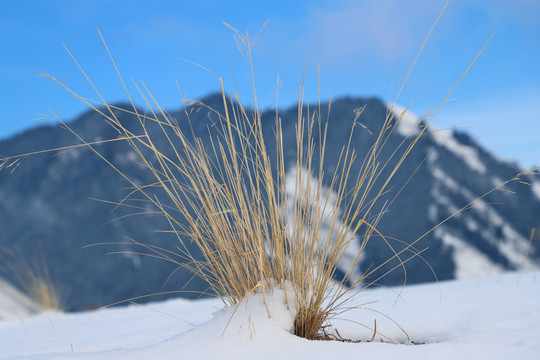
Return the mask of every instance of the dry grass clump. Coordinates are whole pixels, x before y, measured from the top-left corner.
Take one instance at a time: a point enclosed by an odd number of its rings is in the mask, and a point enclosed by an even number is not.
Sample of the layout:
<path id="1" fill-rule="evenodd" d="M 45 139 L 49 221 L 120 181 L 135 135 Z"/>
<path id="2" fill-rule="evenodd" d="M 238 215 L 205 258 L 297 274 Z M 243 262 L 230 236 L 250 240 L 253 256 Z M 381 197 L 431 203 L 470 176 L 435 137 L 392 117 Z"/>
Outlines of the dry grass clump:
<path id="1" fill-rule="evenodd" d="M 251 112 L 236 94 L 227 99 L 221 79 L 223 111 L 207 108 L 216 118 L 206 140 L 185 132 L 160 106 L 143 84 L 136 88 L 149 109 L 144 115 L 134 104 L 129 111 L 108 105 L 97 91 L 102 108 L 68 90 L 103 116 L 117 131 L 120 140 L 128 143 L 145 169 L 153 175 L 154 183 L 140 185 L 126 175 L 80 135 L 76 136 L 131 184 L 133 191 L 120 204 L 146 212 L 149 204 L 154 209 L 149 212 L 165 216 L 181 244 L 177 250 L 160 249 L 150 244 L 137 244 L 144 247 L 148 255 L 173 262 L 190 270 L 210 284 L 211 291 L 228 304 L 236 304 L 249 293 L 260 291 L 265 296 L 276 284 L 286 290 L 285 282 L 290 282 L 295 293 L 287 296 L 296 310 L 294 334 L 310 339 L 323 337 L 322 329 L 329 317 L 343 311 L 347 302 L 364 280 L 392 259 L 366 272 L 358 278 L 351 279 L 366 245 L 374 235 L 391 246 L 388 240 L 377 231 L 377 225 L 387 206 L 378 204 L 393 177 L 420 137 L 424 135 L 422 131 L 390 152 L 390 158 L 381 159 L 380 154 L 400 119 L 394 119 L 393 112 L 389 110 L 368 154 L 357 154 L 351 144 L 355 131 L 364 131 L 360 120 L 363 109 L 358 109 L 352 115 L 350 136 L 343 145 L 338 163 L 328 183 L 323 183 L 328 119 L 321 119 L 321 108 L 305 111 L 301 91 L 296 126 L 296 169 L 293 196 L 286 175 L 281 120 L 277 110 L 274 125 L 277 158 L 270 159 L 255 94 L 255 107 Z M 341 282 L 335 282 L 336 268 L 351 246 L 359 243 L 360 248 Z M 237 43 L 247 60 L 251 60 L 251 39 L 236 32 Z M 119 121 L 118 110 L 130 112 L 138 120 L 138 130 Z M 187 241 L 196 245 L 203 258 L 195 258 L 186 245 Z M 402 254 L 412 249 L 409 245 L 393 256 L 403 265 Z M 360 171 L 351 172 L 354 162 L 361 161 Z M 186 106 L 186 117 L 191 118 Z"/>
<path id="2" fill-rule="evenodd" d="M 128 206 L 142 212 L 150 212 L 166 217 L 179 242 L 179 249 L 161 249 L 149 244 L 140 244 L 149 256 L 175 262 L 208 282 L 212 292 L 229 304 L 236 304 L 249 293 L 260 291 L 264 296 L 276 285 L 286 290 L 285 282 L 290 283 L 295 293 L 287 296 L 290 305 L 296 308 L 294 334 L 310 339 L 325 337 L 324 328 L 331 317 L 348 310 L 347 302 L 361 286 L 370 286 L 363 281 L 395 258 L 403 268 L 405 252 L 417 255 L 411 243 L 395 253 L 392 258 L 354 278 L 353 274 L 369 240 L 385 241 L 392 250 L 391 242 L 376 229 L 388 205 L 383 200 L 392 179 L 421 137 L 426 135 L 427 126 L 419 127 L 395 149 L 386 149 L 387 141 L 404 114 L 396 120 L 391 109 L 373 137 L 373 143 L 367 154 L 357 154 L 351 145 L 355 131 L 366 131 L 360 121 L 363 109 L 358 109 L 352 114 L 350 137 L 344 142 L 334 174 L 323 173 L 329 119 L 323 118 L 320 106 L 306 110 L 300 88 L 296 128 L 296 172 L 291 196 L 291 182 L 287 183 L 281 120 L 276 109 L 274 129 L 276 157 L 270 158 L 254 90 L 254 110 L 249 110 L 236 93 L 227 98 L 220 78 L 223 110 L 208 109 L 217 119 L 209 130 L 208 139 L 202 139 L 184 131 L 159 105 L 145 86 L 136 86 L 148 110 L 143 114 L 133 103 L 130 111 L 109 106 L 94 87 L 100 100 L 96 103 L 81 97 L 54 78 L 50 77 L 103 116 L 118 133 L 118 139 L 109 139 L 128 143 L 145 169 L 152 174 L 154 180 L 151 184 L 139 185 L 77 133 L 77 138 L 129 182 L 134 190 L 118 204 Z M 349 268 L 340 282 L 335 281 L 337 267 L 349 250 L 360 244 L 355 257 L 348 262 Z M 251 65 L 251 39 L 233 29 L 239 49 Z M 129 112 L 137 118 L 138 128 L 119 121 L 118 110 Z M 194 244 L 203 258 L 195 258 L 189 249 Z M 130 93 L 115 65 L 119 77 L 130 99 Z"/>
<path id="3" fill-rule="evenodd" d="M 44 259 L 36 256 L 33 261 L 28 260 L 22 252 L 11 249 L 4 249 L 1 254 L 2 266 L 1 270 L 8 280 L 19 287 L 23 292 L 33 303 L 37 307 L 36 311 L 45 311 L 49 310 L 56 311 L 62 311 L 63 307 L 62 298 L 57 285 L 53 280 Z"/>

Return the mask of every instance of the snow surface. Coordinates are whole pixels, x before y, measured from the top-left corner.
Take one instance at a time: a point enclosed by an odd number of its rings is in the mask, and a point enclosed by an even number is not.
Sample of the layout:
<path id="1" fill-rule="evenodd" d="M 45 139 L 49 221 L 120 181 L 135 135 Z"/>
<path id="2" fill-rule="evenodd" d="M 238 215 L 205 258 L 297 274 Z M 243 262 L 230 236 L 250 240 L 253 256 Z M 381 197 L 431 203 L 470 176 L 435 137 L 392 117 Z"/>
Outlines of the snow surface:
<path id="1" fill-rule="evenodd" d="M 192 301 L 179 299 L 143 306 L 131 305 L 127 307 L 72 314 L 49 313 L 25 318 L 0 321 L 0 359 L 257 359 L 338 359 L 342 358 L 389 359 L 540 359 L 540 272 L 506 274 L 496 278 L 486 278 L 441 282 L 440 289 L 434 284 L 405 287 L 399 299 L 396 294 L 401 289 L 380 289 L 361 292 L 353 303 L 361 308 L 338 316 L 372 327 L 376 318 L 378 331 L 386 336 L 385 342 L 380 342 L 381 334 L 372 342 L 348 343 L 333 341 L 309 341 L 290 334 L 294 313 L 284 302 L 284 292 L 279 290 L 267 295 L 271 319 L 261 301 L 261 295 L 254 295 L 239 305 L 221 311 L 222 303 L 217 299 Z M 335 325 L 343 337 L 365 340 L 370 340 L 374 331 L 352 322 L 335 320 Z M 388 316 L 406 330 L 411 341 L 426 343 L 422 345 L 407 344 L 407 335 L 378 311 Z"/>

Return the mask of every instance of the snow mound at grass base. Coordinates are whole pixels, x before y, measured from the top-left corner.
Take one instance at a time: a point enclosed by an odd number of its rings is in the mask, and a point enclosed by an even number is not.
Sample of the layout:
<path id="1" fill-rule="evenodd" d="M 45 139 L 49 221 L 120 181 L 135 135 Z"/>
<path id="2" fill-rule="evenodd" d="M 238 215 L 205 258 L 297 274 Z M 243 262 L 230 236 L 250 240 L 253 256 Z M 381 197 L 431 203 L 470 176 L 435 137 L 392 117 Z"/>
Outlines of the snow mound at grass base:
<path id="1" fill-rule="evenodd" d="M 293 300 L 294 289 L 287 283 L 284 290 L 275 286 L 264 294 L 260 292 L 246 296 L 240 303 L 226 307 L 222 310 L 215 313 L 213 319 L 197 327 L 184 336 L 202 338 L 212 341 L 237 339 L 238 340 L 273 339 L 280 335 L 290 335 L 293 330 L 296 313 Z"/>

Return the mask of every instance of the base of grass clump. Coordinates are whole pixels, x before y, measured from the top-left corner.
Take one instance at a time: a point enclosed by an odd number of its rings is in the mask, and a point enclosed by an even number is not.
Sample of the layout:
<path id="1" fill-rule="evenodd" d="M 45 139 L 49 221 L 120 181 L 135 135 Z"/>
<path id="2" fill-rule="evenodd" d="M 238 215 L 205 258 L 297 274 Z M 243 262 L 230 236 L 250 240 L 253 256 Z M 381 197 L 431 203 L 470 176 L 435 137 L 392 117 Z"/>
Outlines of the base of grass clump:
<path id="1" fill-rule="evenodd" d="M 321 334 L 313 339 L 311 340 L 330 341 L 334 341 L 348 343 L 380 343 L 402 345 L 425 345 L 425 342 L 418 341 L 414 341 L 410 339 L 408 334 L 398 325 L 402 332 L 406 337 L 406 339 L 400 341 L 395 339 L 389 338 L 382 334 L 378 332 L 376 320 L 375 321 L 372 328 L 373 334 L 371 338 L 357 339 L 350 339 L 342 336 L 337 328 L 333 328 L 332 326 L 328 325 L 329 328 L 332 328 L 332 331 L 327 331 L 325 327 L 322 328 Z M 367 325 L 359 324 L 363 327 L 369 328 Z"/>
<path id="2" fill-rule="evenodd" d="M 358 325 L 371 330 L 373 335 L 367 338 L 357 339 L 343 337 L 338 329 L 334 327 L 325 319 L 324 325 L 318 327 L 312 336 L 303 336 L 297 333 L 298 317 L 294 306 L 296 302 L 293 285 L 288 281 L 283 284 L 276 284 L 264 292 L 258 289 L 248 295 L 236 304 L 227 306 L 215 313 L 213 319 L 208 322 L 197 327 L 197 333 L 202 332 L 205 337 L 212 337 L 222 339 L 262 340 L 275 338 L 281 336 L 293 335 L 313 341 L 332 341 L 348 343 L 378 343 L 412 345 L 423 345 L 424 343 L 410 340 L 408 334 L 396 324 L 403 334 L 396 339 L 388 337 L 378 331 L 376 321 L 370 326 L 363 324 Z M 206 333 L 208 329 L 213 329 L 212 334 Z M 215 330 L 219 328 L 219 335 Z"/>
<path id="3" fill-rule="evenodd" d="M 205 332 L 206 326 L 210 329 L 221 329 L 219 334 L 208 334 L 208 336 L 214 336 L 219 335 L 220 338 L 239 338 L 249 340 L 275 337 L 278 334 L 290 334 L 294 331 L 293 326 L 296 314 L 294 306 L 294 292 L 290 283 L 285 283 L 266 290 L 265 295 L 259 290 L 249 294 L 236 304 L 227 306 L 214 314 L 214 318 L 207 323 L 197 327 L 197 331 Z"/>

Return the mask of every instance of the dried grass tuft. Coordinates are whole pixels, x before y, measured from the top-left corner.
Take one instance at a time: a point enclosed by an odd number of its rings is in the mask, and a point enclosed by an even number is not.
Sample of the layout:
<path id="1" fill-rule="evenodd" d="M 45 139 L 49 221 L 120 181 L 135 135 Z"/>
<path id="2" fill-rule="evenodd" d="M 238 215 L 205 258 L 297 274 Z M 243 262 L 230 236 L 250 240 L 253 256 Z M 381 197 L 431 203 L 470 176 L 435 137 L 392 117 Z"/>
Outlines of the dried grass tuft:
<path id="1" fill-rule="evenodd" d="M 48 267 L 44 259 L 39 257 L 35 256 L 33 261 L 28 260 L 28 256 L 19 251 L 11 249 L 3 249 L 0 259 L 2 260 L 2 267 L 1 271 L 6 275 L 6 279 L 20 288 L 23 292 L 36 306 L 38 311 L 45 311 L 49 310 L 56 311 L 63 311 L 62 297 L 57 285 L 52 278 Z"/>
<path id="2" fill-rule="evenodd" d="M 62 83 L 50 77 L 100 114 L 118 133 L 118 140 L 128 143 L 146 170 L 152 174 L 154 180 L 152 184 L 139 185 L 78 134 L 73 132 L 76 137 L 131 184 L 133 191 L 118 204 L 145 210 L 165 217 L 176 235 L 180 245 L 176 251 L 161 249 L 149 244 L 135 243 L 144 248 L 148 255 L 169 261 L 188 269 L 208 283 L 212 292 L 229 305 L 237 304 L 248 294 L 259 291 L 265 296 L 275 284 L 286 290 L 285 282 L 290 282 L 295 293 L 287 296 L 296 310 L 294 334 L 310 339 L 321 339 L 331 316 L 341 313 L 360 286 L 370 286 L 363 281 L 395 258 L 403 268 L 405 252 L 417 253 L 411 245 L 395 252 L 390 243 L 376 228 L 388 204 L 378 204 L 388 190 L 389 183 L 424 132 L 425 128 L 390 151 L 390 157 L 380 158 L 388 139 L 401 119 L 395 119 L 391 108 L 375 137 L 368 154 L 357 154 L 352 145 L 355 131 L 367 131 L 360 122 L 363 109 L 357 109 L 351 119 L 350 136 L 342 146 L 335 172 L 328 177 L 323 172 L 327 142 L 328 119 L 323 119 L 320 105 L 314 110 L 304 107 L 302 86 L 300 90 L 296 127 L 296 169 L 293 184 L 287 178 L 281 119 L 276 110 L 274 129 L 276 158 L 270 158 L 254 90 L 255 109 L 249 110 L 236 93 L 227 98 L 221 78 L 219 82 L 222 92 L 222 111 L 205 107 L 215 118 L 206 140 L 185 132 L 159 105 L 144 85 L 135 85 L 148 110 L 142 114 L 131 100 L 132 106 L 129 110 L 116 108 L 106 103 L 97 90 L 99 105 L 79 96 Z M 392 258 L 357 277 L 352 278 L 365 246 L 374 237 L 387 243 L 394 253 Z M 360 247 L 354 259 L 348 259 L 349 268 L 340 282 L 335 280 L 338 266 L 351 246 Z M 233 29 L 238 47 L 251 66 L 251 38 Z M 137 130 L 119 121 L 118 111 L 125 111 L 135 116 L 138 123 Z M 186 243 L 195 244 L 203 259 L 194 257 Z M 117 69 L 118 76 L 131 99 L 131 95 Z M 356 173 L 351 170 L 358 161 L 361 165 Z M 142 205 L 135 206 L 127 200 L 139 201 Z M 190 113 L 186 105 L 186 116 L 190 120 Z"/>

